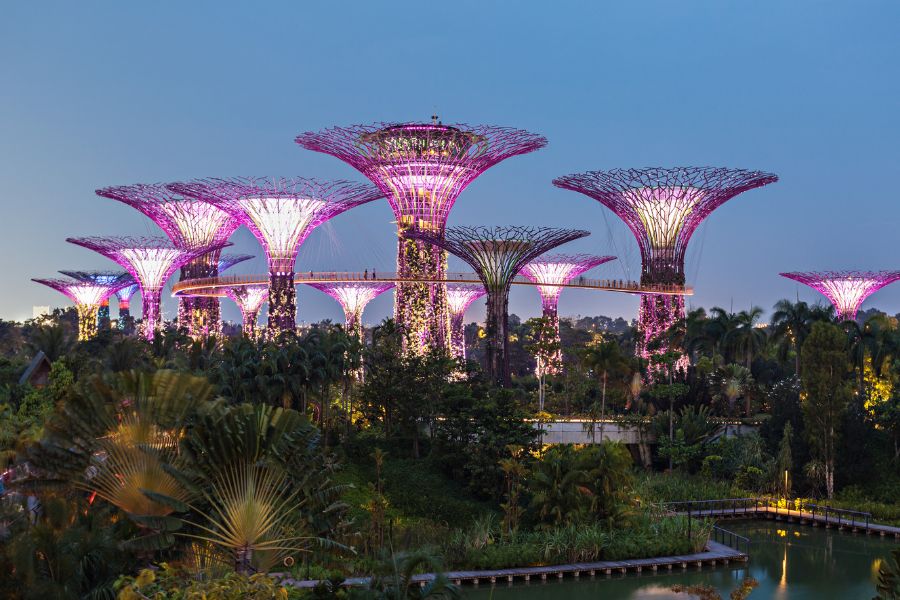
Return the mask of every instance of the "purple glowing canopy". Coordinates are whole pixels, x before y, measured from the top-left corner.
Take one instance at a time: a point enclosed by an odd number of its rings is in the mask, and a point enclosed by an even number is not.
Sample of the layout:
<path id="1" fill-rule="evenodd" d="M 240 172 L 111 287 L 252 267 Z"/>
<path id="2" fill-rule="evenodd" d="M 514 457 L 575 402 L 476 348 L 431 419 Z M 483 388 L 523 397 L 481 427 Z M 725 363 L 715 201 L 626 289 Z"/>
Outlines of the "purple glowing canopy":
<path id="1" fill-rule="evenodd" d="M 846 270 L 844 271 L 791 272 L 780 273 L 780 275 L 804 284 L 818 291 L 827 297 L 836 309 L 838 320 L 855 320 L 859 308 L 869 295 L 900 278 L 900 271 L 864 271 Z"/>
<path id="2" fill-rule="evenodd" d="M 449 283 L 446 285 L 448 305 L 452 318 L 458 315 L 462 316 L 471 304 L 476 300 L 484 296 L 487 292 L 483 285 L 478 284 L 458 283 Z"/>
<path id="3" fill-rule="evenodd" d="M 510 157 L 535 151 L 547 145 L 545 137 L 518 129 L 492 126 L 459 124 L 445 125 L 435 119 L 433 123 L 379 123 L 330 128 L 320 132 L 306 132 L 296 137 L 295 141 L 304 148 L 332 155 L 350 164 L 377 185 L 388 199 L 401 228 L 412 226 L 440 231 L 444 230 L 449 212 L 458 196 L 473 180 L 490 167 Z"/>
<path id="4" fill-rule="evenodd" d="M 107 286 L 110 288 L 110 295 L 117 292 L 122 289 L 136 284 L 131 274 L 127 272 L 118 271 L 96 270 L 79 271 L 71 270 L 59 270 L 60 273 L 73 279 L 84 282 Z"/>
<path id="5" fill-rule="evenodd" d="M 706 167 L 676 167 L 670 168 L 617 169 L 562 176 L 552 181 L 555 186 L 585 194 L 597 200 L 612 211 L 624 221 L 637 239 L 642 257 L 642 281 L 660 283 L 684 283 L 684 257 L 690 237 L 703 220 L 716 208 L 740 193 L 775 182 L 779 177 L 770 173 L 737 169 Z"/>
<path id="6" fill-rule="evenodd" d="M 559 286 L 569 283 L 574 278 L 595 267 L 616 259 L 614 256 L 600 256 L 585 254 L 547 254 L 539 257 L 526 264 L 521 270 L 521 274 L 536 284 L 542 299 L 542 303 L 545 311 L 550 310 L 556 311 L 559 296 L 563 288 Z"/>
<path id="7" fill-rule="evenodd" d="M 374 281 L 349 281 L 347 282 L 307 282 L 306 284 L 332 297 L 341 305 L 345 316 L 345 323 L 347 331 L 361 333 L 361 318 L 366 305 L 372 300 L 381 294 L 391 289 L 396 285 L 392 282 Z"/>

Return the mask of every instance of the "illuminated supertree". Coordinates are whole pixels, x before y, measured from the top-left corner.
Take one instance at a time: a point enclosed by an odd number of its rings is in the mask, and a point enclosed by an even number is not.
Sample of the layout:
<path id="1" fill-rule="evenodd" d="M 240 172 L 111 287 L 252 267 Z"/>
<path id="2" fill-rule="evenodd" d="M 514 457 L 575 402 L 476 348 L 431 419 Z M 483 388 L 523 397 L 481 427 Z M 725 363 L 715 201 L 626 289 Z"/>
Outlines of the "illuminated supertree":
<path id="1" fill-rule="evenodd" d="M 147 339 L 153 339 L 156 331 L 163 324 L 160 308 L 162 288 L 173 272 L 187 262 L 199 256 L 229 245 L 226 241 L 190 250 L 179 248 L 166 238 L 156 237 L 125 237 L 103 237 L 69 238 L 66 241 L 95 251 L 114 261 L 127 270 L 140 285 L 142 300 L 142 321 L 143 333 Z"/>
<path id="2" fill-rule="evenodd" d="M 517 129 L 479 125 L 443 125 L 434 116 L 431 123 L 379 123 L 303 133 L 295 139 L 298 144 L 308 149 L 333 155 L 357 169 L 377 185 L 386 195 L 395 214 L 399 231 L 397 270 L 401 278 L 421 281 L 403 281 L 397 284 L 394 317 L 404 334 L 404 345 L 407 351 L 420 352 L 428 348 L 450 350 L 450 325 L 445 284 L 431 282 L 444 280 L 447 255 L 440 248 L 404 235 L 407 230 L 418 229 L 440 237 L 445 228 L 449 212 L 459 195 L 473 180 L 490 167 L 508 158 L 540 149 L 547 144 L 545 137 Z"/>
<path id="3" fill-rule="evenodd" d="M 235 178 L 230 179 L 215 179 L 169 185 L 174 192 L 211 202 L 244 224 L 252 232 L 266 252 L 269 268 L 268 319 L 268 333 L 272 338 L 283 332 L 296 330 L 296 293 L 294 285 L 294 265 L 299 248 L 313 229 L 340 213 L 384 196 L 373 186 L 343 181 L 321 182 L 313 179 L 297 178 Z"/>
<path id="4" fill-rule="evenodd" d="M 115 288 L 105 284 L 74 279 L 58 279 L 32 279 L 36 282 L 52 288 L 69 297 L 75 305 L 78 319 L 78 340 L 82 341 L 90 339 L 96 336 L 98 331 L 98 312 L 102 301 L 114 292 Z"/>
<path id="5" fill-rule="evenodd" d="M 137 282 L 117 290 L 116 294 L 118 301 L 118 316 L 117 325 L 120 330 L 127 334 L 134 333 L 134 320 L 130 313 L 130 301 L 134 294 L 138 291 L 139 287 Z"/>
<path id="6" fill-rule="evenodd" d="M 394 282 L 370 281 L 350 281 L 346 282 L 307 282 L 307 285 L 325 293 L 337 301 L 342 307 L 345 318 L 345 329 L 348 334 L 354 336 L 362 343 L 363 341 L 362 314 L 367 304 L 381 294 L 395 287 Z"/>
<path id="7" fill-rule="evenodd" d="M 472 267 L 487 291 L 487 370 L 489 377 L 505 386 L 509 384 L 508 328 L 508 298 L 511 282 L 524 265 L 544 253 L 564 243 L 589 235 L 588 231 L 542 227 L 513 226 L 493 227 L 451 227 L 443 233 L 416 229 L 410 230 L 407 235 L 440 247 L 454 254 Z"/>
<path id="8" fill-rule="evenodd" d="M 559 298 L 563 288 L 561 287 L 590 269 L 610 261 L 615 260 L 615 256 L 599 256 L 583 254 L 570 255 L 564 254 L 554 254 L 541 256 L 525 265 L 520 273 L 536 284 L 542 301 L 542 315 L 554 333 L 553 340 L 557 349 L 546 356 L 538 356 L 538 370 L 548 374 L 558 373 L 562 362 L 562 354 L 560 344 L 558 308 Z"/>
<path id="9" fill-rule="evenodd" d="M 113 292 L 117 293 L 121 288 L 136 284 L 130 274 L 126 272 L 116 271 L 71 271 L 61 270 L 60 273 L 79 281 L 109 286 L 112 292 L 104 297 L 98 309 L 97 323 L 99 330 L 108 329 L 110 324 L 109 299 Z"/>
<path id="10" fill-rule="evenodd" d="M 861 271 L 849 270 L 847 271 L 788 272 L 779 275 L 804 284 L 818 291 L 827 297 L 836 310 L 837 320 L 855 320 L 859 308 L 869 295 L 900 278 L 900 271 Z"/>
<path id="11" fill-rule="evenodd" d="M 446 285 L 447 301 L 450 315 L 451 337 L 450 351 L 452 355 L 464 361 L 466 357 L 465 332 L 464 317 L 467 309 L 473 302 L 486 294 L 485 286 L 474 284 L 450 283 Z"/>
<path id="12" fill-rule="evenodd" d="M 217 276 L 222 242 L 226 242 L 239 226 L 239 222 L 224 211 L 204 201 L 175 194 L 163 184 L 137 184 L 103 188 L 96 191 L 98 195 L 125 203 L 143 213 L 156 223 L 169 237 L 177 247 L 190 251 L 209 247 L 216 248 L 205 254 L 199 255 L 181 266 L 180 280 L 194 279 Z M 183 297 L 179 299 L 178 314 L 179 327 L 191 336 L 199 337 L 218 332 L 220 321 L 219 300 L 214 297 Z"/>
<path id="13" fill-rule="evenodd" d="M 242 318 L 242 330 L 245 336 L 249 338 L 255 337 L 259 311 L 263 303 L 266 302 L 268 295 L 268 285 L 242 285 L 240 286 L 226 287 L 224 291 L 227 296 L 236 303 L 241 312 Z"/>
<path id="14" fill-rule="evenodd" d="M 219 258 L 217 270 L 219 274 L 240 263 L 254 258 L 254 255 L 244 254 L 222 254 Z"/>
<path id="15" fill-rule="evenodd" d="M 740 193 L 778 181 L 776 175 L 758 171 L 705 167 L 679 167 L 673 168 L 619 169 L 568 175 L 554 180 L 553 185 L 585 194 L 599 201 L 623 220 L 637 239 L 642 259 L 641 285 L 681 286 L 685 283 L 684 263 L 686 250 L 691 236 L 703 220 L 717 207 Z M 669 347 L 664 335 L 674 323 L 684 318 L 684 297 L 676 294 L 643 294 L 640 300 L 638 354 L 646 359 L 650 358 L 650 346 L 656 346 L 654 352 L 665 353 Z M 686 367 L 687 358 L 683 357 L 677 368 Z"/>

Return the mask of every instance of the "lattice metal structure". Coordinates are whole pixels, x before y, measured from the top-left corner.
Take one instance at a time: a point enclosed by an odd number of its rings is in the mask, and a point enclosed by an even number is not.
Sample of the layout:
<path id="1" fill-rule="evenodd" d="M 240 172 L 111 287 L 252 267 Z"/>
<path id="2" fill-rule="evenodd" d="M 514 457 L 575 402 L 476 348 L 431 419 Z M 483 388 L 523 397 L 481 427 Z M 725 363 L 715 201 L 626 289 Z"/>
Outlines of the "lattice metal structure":
<path id="1" fill-rule="evenodd" d="M 120 330 L 127 334 L 134 333 L 134 320 L 130 312 L 130 301 L 133 296 L 139 289 L 140 285 L 136 282 L 117 291 L 116 294 L 118 302 L 118 316 L 117 325 Z"/>
<path id="2" fill-rule="evenodd" d="M 410 230 L 407 235 L 440 247 L 454 254 L 472 267 L 481 280 L 487 292 L 487 374 L 495 381 L 505 386 L 509 384 L 508 327 L 508 295 L 512 280 L 527 263 L 544 253 L 564 243 L 589 235 L 588 231 L 545 227 L 515 226 L 481 227 L 449 227 L 444 233 L 421 230 Z"/>
<path id="3" fill-rule="evenodd" d="M 157 183 L 107 187 L 95 191 L 97 195 L 119 201 L 136 209 L 150 218 L 166 233 L 177 247 L 187 250 L 194 250 L 206 247 L 218 248 L 206 254 L 200 255 L 181 266 L 180 280 L 185 280 L 217 276 L 221 247 L 239 226 L 239 222 L 226 212 L 202 200 L 173 193 L 165 184 Z M 202 337 L 218 332 L 220 325 L 219 301 L 213 299 L 197 297 L 184 297 L 179 299 L 178 320 L 179 328 L 193 337 Z"/>
<path id="4" fill-rule="evenodd" d="M 387 197 L 394 212 L 399 230 L 397 269 L 404 277 L 421 280 L 399 283 L 396 291 L 395 320 L 404 332 L 404 345 L 407 351 L 418 353 L 430 348 L 450 350 L 450 323 L 445 284 L 429 282 L 443 280 L 446 269 L 446 253 L 434 245 L 404 235 L 406 231 L 421 230 L 440 237 L 445 228 L 449 212 L 461 192 L 484 171 L 505 159 L 540 149 L 548 143 L 544 137 L 519 129 L 482 125 L 442 124 L 434 116 L 431 123 L 380 123 L 333 128 L 299 135 L 295 141 L 304 148 L 333 155 L 354 167 L 376 184 Z"/>
<path id="5" fill-rule="evenodd" d="M 170 185 L 171 191 L 213 203 L 242 223 L 251 231 L 265 250 L 269 265 L 268 322 L 268 333 L 272 338 L 283 332 L 296 330 L 296 292 L 293 279 L 294 265 L 300 246 L 315 228 L 341 213 L 357 206 L 383 197 L 382 192 L 373 186 L 345 181 L 326 182 L 298 177 L 294 178 L 248 178 L 214 179 Z"/>
<path id="6" fill-rule="evenodd" d="M 465 326 L 464 322 L 465 312 L 473 302 L 484 296 L 487 292 L 483 285 L 456 283 L 451 283 L 446 286 L 447 299 L 450 316 L 451 336 L 450 350 L 452 355 L 461 360 L 466 360 Z"/>
<path id="7" fill-rule="evenodd" d="M 242 318 L 242 328 L 243 334 L 249 338 L 256 338 L 256 328 L 260 309 L 263 303 L 267 301 L 268 295 L 268 285 L 239 285 L 225 288 L 224 292 L 230 299 L 236 303 L 241 312 Z"/>
<path id="8" fill-rule="evenodd" d="M 49 278 L 51 279 L 33 279 L 31 280 L 52 288 L 65 295 L 74 302 L 78 320 L 78 340 L 82 341 L 90 339 L 96 336 L 98 331 L 98 313 L 101 303 L 115 291 L 115 287 L 105 284 L 75 279 Z"/>
<path id="9" fill-rule="evenodd" d="M 174 271 L 184 264 L 202 255 L 229 245 L 226 241 L 190 250 L 179 248 L 169 239 L 158 237 L 124 237 L 102 237 L 68 238 L 66 241 L 95 251 L 114 261 L 127 270 L 140 285 L 142 300 L 142 325 L 145 338 L 153 340 L 156 332 L 162 325 L 162 318 L 160 309 L 162 288 Z"/>
<path id="10" fill-rule="evenodd" d="M 221 254 L 218 261 L 218 273 L 220 274 L 234 266 L 242 262 L 255 258 L 253 255 L 245 254 Z"/>
<path id="11" fill-rule="evenodd" d="M 117 293 L 120 288 L 136 284 L 129 273 L 118 271 L 100 271 L 96 270 L 84 271 L 79 271 L 61 270 L 60 273 L 73 279 L 84 282 L 110 286 L 113 292 Z M 98 309 L 97 320 L 97 325 L 99 330 L 109 329 L 110 325 L 109 299 L 112 294 L 108 294 L 102 301 Z"/>
<path id="12" fill-rule="evenodd" d="M 615 256 L 600 256 L 585 254 L 550 254 L 541 256 L 525 265 L 520 273 L 536 284 L 542 301 L 542 315 L 548 322 L 554 334 L 557 350 L 546 356 L 537 356 L 538 374 L 556 374 L 561 370 L 562 354 L 560 343 L 558 307 L 559 298 L 564 285 L 591 269 L 607 262 L 615 260 Z"/>
<path id="13" fill-rule="evenodd" d="M 348 334 L 356 337 L 360 342 L 364 342 L 362 323 L 362 313 L 369 302 L 383 293 L 395 287 L 394 282 L 372 281 L 356 281 L 358 282 L 307 283 L 307 285 L 327 294 L 337 301 L 342 307 L 345 318 L 345 329 Z"/>
<path id="14" fill-rule="evenodd" d="M 840 271 L 793 272 L 780 273 L 780 275 L 806 285 L 818 291 L 827 297 L 836 310 L 836 316 L 838 320 L 856 320 L 858 310 L 867 297 L 883 287 L 900 279 L 900 271 L 868 271 L 844 270 Z"/>
<path id="15" fill-rule="evenodd" d="M 618 169 L 569 175 L 555 179 L 553 183 L 558 187 L 583 193 L 597 200 L 621 218 L 633 233 L 639 245 L 642 261 L 641 284 L 685 284 L 684 261 L 689 240 L 700 223 L 717 207 L 739 194 L 778 181 L 777 175 L 758 171 L 709 167 L 677 167 L 671 168 Z M 639 317 L 640 335 L 638 345 L 638 354 L 649 360 L 651 346 L 656 346 L 658 352 L 666 352 L 668 347 L 663 335 L 673 324 L 684 317 L 684 298 L 679 296 L 642 295 Z"/>

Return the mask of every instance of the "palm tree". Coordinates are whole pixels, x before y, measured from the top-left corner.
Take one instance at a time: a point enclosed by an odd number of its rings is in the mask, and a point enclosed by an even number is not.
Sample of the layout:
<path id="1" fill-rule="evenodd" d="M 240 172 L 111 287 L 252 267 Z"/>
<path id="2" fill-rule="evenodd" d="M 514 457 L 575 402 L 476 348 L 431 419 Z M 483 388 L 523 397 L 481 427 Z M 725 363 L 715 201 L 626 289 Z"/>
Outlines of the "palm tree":
<path id="1" fill-rule="evenodd" d="M 772 338 L 782 351 L 782 355 L 786 357 L 788 348 L 794 351 L 795 357 L 795 373 L 800 376 L 800 348 L 810 330 L 813 315 L 807 303 L 799 300 L 794 304 L 785 298 L 776 302 L 771 319 Z"/>
<path id="2" fill-rule="evenodd" d="M 767 343 L 767 335 L 765 330 L 757 324 L 763 313 L 762 308 L 753 306 L 749 310 L 739 312 L 734 319 L 735 327 L 725 334 L 725 342 L 732 351 L 735 358 L 742 358 L 745 362 L 745 366 L 749 370 L 752 364 L 753 358 L 760 353 Z"/>
<path id="3" fill-rule="evenodd" d="M 61 324 L 57 323 L 52 325 L 42 325 L 35 329 L 31 334 L 27 344 L 30 350 L 35 353 L 42 350 L 50 362 L 55 362 L 64 356 L 71 348 L 73 343 L 71 338 Z"/>
<path id="4" fill-rule="evenodd" d="M 591 369 L 600 381 L 601 387 L 600 432 L 600 439 L 603 441 L 607 386 L 609 373 L 615 374 L 623 371 L 628 364 L 617 342 L 613 341 L 605 341 L 585 348 L 582 353 L 581 360 L 585 367 Z"/>
<path id="5" fill-rule="evenodd" d="M 729 364 L 718 369 L 711 377 L 711 387 L 714 397 L 723 403 L 729 416 L 734 416 L 736 403 L 739 398 L 744 397 L 746 401 L 746 406 L 745 410 L 746 416 L 750 416 L 750 398 L 749 393 L 753 380 L 750 370 L 738 364 Z"/>

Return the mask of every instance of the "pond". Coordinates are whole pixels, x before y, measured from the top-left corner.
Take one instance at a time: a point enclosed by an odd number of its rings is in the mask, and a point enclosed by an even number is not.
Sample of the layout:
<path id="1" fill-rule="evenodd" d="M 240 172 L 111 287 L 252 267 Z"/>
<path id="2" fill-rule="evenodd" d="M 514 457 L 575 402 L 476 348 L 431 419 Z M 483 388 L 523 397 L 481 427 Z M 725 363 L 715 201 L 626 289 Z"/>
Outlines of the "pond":
<path id="1" fill-rule="evenodd" d="M 508 586 L 499 583 L 495 588 L 465 589 L 464 598 L 475 600 L 548 600 L 553 599 L 656 600 L 683 599 L 687 596 L 672 593 L 669 587 L 677 583 L 713 585 L 725 599 L 747 574 L 758 580 L 760 585 L 750 596 L 750 600 L 826 600 L 869 600 L 875 595 L 874 582 L 879 564 L 896 544 L 895 540 L 772 521 L 729 521 L 723 526 L 753 540 L 750 563 L 672 573 L 616 575 L 591 579 L 538 582 Z"/>

